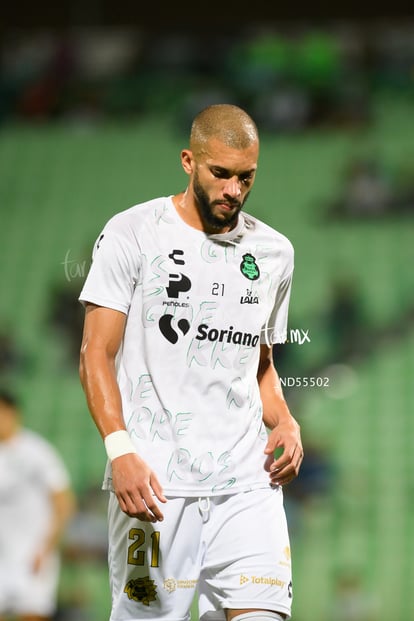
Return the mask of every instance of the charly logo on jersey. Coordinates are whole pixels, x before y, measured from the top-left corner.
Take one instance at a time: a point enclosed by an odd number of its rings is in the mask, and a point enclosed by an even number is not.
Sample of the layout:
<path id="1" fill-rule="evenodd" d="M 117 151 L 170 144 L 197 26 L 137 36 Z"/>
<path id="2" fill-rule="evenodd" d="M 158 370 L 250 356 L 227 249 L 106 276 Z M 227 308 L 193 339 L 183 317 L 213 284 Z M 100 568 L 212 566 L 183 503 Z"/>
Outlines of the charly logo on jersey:
<path id="1" fill-rule="evenodd" d="M 149 606 L 151 602 L 156 601 L 156 592 L 157 588 L 154 581 L 149 578 L 147 575 L 146 577 L 129 580 L 124 589 L 124 591 L 128 596 L 128 598 L 135 601 L 143 604 Z"/>
<path id="2" fill-rule="evenodd" d="M 244 276 L 251 281 L 256 280 L 260 277 L 260 271 L 258 266 L 256 262 L 256 258 L 250 253 L 243 254 L 243 259 L 240 265 L 240 270 L 243 275 Z"/>
<path id="3" fill-rule="evenodd" d="M 169 273 L 169 282 L 166 288 L 167 296 L 172 299 L 163 302 L 164 306 L 177 308 L 178 307 L 185 308 L 189 306 L 188 302 L 180 301 L 179 296 L 190 290 L 192 285 L 191 280 L 183 272 L 179 271 L 176 273 Z M 188 331 L 190 327 L 188 319 L 182 318 L 175 322 L 175 315 L 171 313 L 164 313 L 159 320 L 159 327 L 161 332 L 166 339 L 173 344 L 177 343 L 180 336 L 184 336 Z M 167 257 L 172 260 L 174 264 L 180 266 L 185 265 L 184 256 L 184 251 L 179 249 L 174 249 Z"/>

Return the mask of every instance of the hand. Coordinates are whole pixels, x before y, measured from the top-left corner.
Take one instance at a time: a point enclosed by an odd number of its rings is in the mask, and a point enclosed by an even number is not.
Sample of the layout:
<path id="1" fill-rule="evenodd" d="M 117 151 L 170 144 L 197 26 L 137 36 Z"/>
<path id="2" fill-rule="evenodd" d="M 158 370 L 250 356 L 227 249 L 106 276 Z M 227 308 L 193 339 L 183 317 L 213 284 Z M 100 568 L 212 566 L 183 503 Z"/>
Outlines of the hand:
<path id="1" fill-rule="evenodd" d="M 272 485 L 284 485 L 288 483 L 298 475 L 303 458 L 303 451 L 300 433 L 300 428 L 296 420 L 291 416 L 285 420 L 285 419 L 274 428 L 269 435 L 268 441 L 264 452 L 268 455 L 265 464 L 265 468 L 269 472 Z M 274 457 L 274 451 L 280 447 L 284 448 L 282 453 L 276 460 Z"/>
<path id="2" fill-rule="evenodd" d="M 49 552 L 45 549 L 40 549 L 35 555 L 32 562 L 32 571 L 34 574 L 38 573 L 41 569 L 46 560 L 49 556 Z"/>
<path id="3" fill-rule="evenodd" d="M 159 501 L 164 503 L 168 501 L 163 494 L 161 486 L 155 474 L 143 460 L 136 453 L 131 453 L 116 458 L 112 462 L 112 477 L 113 485 L 120 507 L 128 516 L 137 518 L 143 521 L 152 522 L 162 521 L 164 517 L 157 504 L 154 499 L 154 494 Z"/>

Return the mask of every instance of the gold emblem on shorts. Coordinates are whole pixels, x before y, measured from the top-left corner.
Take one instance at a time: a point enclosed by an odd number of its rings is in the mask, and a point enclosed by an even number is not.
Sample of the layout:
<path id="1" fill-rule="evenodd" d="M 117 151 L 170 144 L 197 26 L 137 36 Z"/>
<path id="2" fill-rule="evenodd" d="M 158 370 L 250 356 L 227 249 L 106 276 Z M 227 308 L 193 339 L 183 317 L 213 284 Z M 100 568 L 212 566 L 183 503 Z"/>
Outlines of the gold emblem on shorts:
<path id="1" fill-rule="evenodd" d="M 150 580 L 148 575 L 147 577 L 134 579 L 129 580 L 124 589 L 124 591 L 128 596 L 128 598 L 138 602 L 142 603 L 148 607 L 151 602 L 156 600 L 156 586 L 153 580 Z"/>
<path id="2" fill-rule="evenodd" d="M 163 585 L 165 590 L 170 593 L 174 592 L 177 588 L 177 582 L 174 578 L 164 579 L 164 585 Z"/>

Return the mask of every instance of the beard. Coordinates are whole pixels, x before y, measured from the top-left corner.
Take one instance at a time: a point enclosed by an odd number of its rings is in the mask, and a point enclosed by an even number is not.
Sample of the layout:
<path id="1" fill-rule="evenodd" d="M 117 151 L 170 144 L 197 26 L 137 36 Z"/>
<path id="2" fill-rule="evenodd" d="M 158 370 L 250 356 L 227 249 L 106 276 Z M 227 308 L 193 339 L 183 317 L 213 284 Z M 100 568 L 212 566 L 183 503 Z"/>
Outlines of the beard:
<path id="1" fill-rule="evenodd" d="M 236 200 L 230 201 L 216 200 L 218 201 L 210 201 L 209 197 L 199 181 L 198 175 L 195 173 L 193 181 L 193 188 L 199 211 L 203 222 L 213 229 L 218 231 L 226 227 L 233 228 L 237 222 L 239 213 L 246 201 L 249 194 L 246 194 L 244 201 L 242 202 Z M 232 207 L 236 207 L 235 211 L 229 214 L 223 213 L 219 215 L 214 215 L 214 205 L 226 202 Z"/>

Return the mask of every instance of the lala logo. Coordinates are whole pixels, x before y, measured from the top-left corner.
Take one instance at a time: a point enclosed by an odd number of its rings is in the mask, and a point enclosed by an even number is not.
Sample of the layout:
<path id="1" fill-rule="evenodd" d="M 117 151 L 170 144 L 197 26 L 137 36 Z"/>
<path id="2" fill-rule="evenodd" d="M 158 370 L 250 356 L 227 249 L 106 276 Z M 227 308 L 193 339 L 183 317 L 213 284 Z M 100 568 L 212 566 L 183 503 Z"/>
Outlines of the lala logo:
<path id="1" fill-rule="evenodd" d="M 258 296 L 254 295 L 253 295 L 251 290 L 247 289 L 246 294 L 241 296 L 240 299 L 240 304 L 259 304 L 259 300 Z"/>

